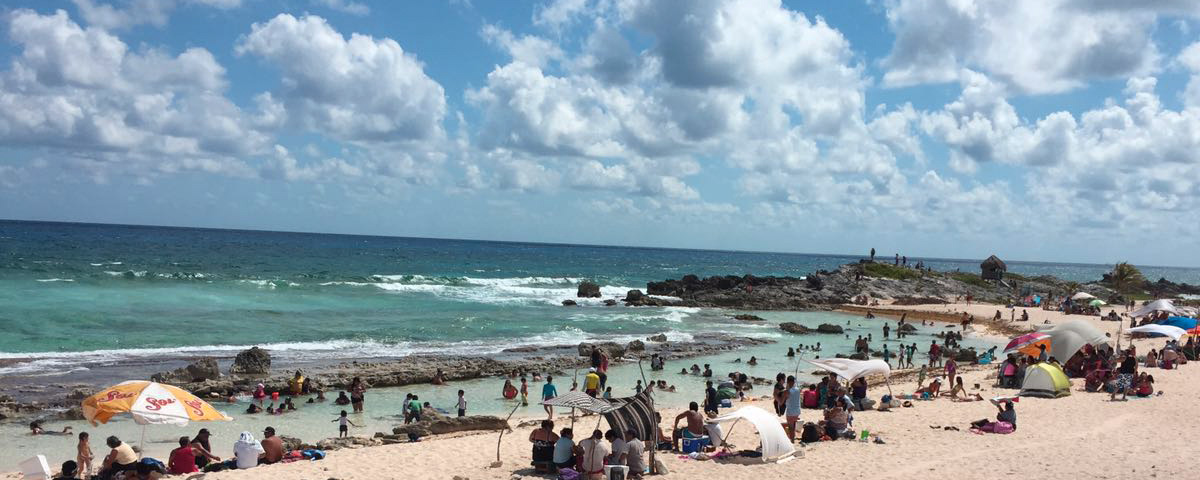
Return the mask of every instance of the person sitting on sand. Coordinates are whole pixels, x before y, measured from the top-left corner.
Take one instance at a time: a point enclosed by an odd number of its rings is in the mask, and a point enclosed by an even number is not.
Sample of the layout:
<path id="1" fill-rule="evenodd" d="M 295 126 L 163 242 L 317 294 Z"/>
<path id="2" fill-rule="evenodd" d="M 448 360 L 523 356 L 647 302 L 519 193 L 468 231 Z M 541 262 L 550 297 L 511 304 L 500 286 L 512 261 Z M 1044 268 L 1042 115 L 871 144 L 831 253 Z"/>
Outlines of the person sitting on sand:
<path id="1" fill-rule="evenodd" d="M 48 431 L 43 428 L 44 420 L 39 419 L 30 423 L 29 426 L 31 431 L 31 435 L 70 435 L 72 427 L 68 426 L 64 427 L 62 431 Z"/>
<path id="2" fill-rule="evenodd" d="M 264 437 L 261 443 L 263 451 L 259 459 L 259 464 L 272 464 L 277 463 L 282 460 L 284 453 L 282 439 L 277 436 L 274 428 L 269 426 L 264 429 Z"/>
<path id="3" fill-rule="evenodd" d="M 249 431 L 245 431 L 240 434 L 239 438 L 234 444 L 234 454 L 235 460 L 234 464 L 237 469 L 248 469 L 259 465 L 260 456 L 264 453 L 264 449 L 261 443 L 253 437 Z"/>
<path id="4" fill-rule="evenodd" d="M 848 429 L 848 421 L 847 405 L 844 399 L 839 397 L 833 407 L 824 411 L 824 419 L 820 423 L 826 434 L 832 439 L 836 439 L 843 435 Z"/>
<path id="5" fill-rule="evenodd" d="M 604 464 L 605 457 L 608 457 L 610 452 L 603 439 L 603 432 L 598 429 L 593 432 L 592 436 L 578 443 L 582 451 L 582 458 L 580 464 L 582 468 L 581 472 L 583 480 L 603 480 Z"/>
<path id="6" fill-rule="evenodd" d="M 1154 394 L 1154 388 L 1153 386 L 1154 380 L 1152 376 L 1144 372 L 1142 372 L 1138 377 L 1136 384 L 1135 395 L 1142 398 L 1149 397 Z"/>
<path id="7" fill-rule="evenodd" d="M 77 475 L 81 475 L 78 471 L 78 467 L 77 462 L 69 460 L 62 463 L 59 476 L 54 477 L 52 480 L 75 480 Z M 85 476 L 82 478 L 91 478 L 86 476 Z"/>
<path id="8" fill-rule="evenodd" d="M 577 452 L 577 448 L 573 440 L 573 429 L 564 427 L 554 445 L 552 460 L 555 469 L 572 468 L 576 467 Z"/>
<path id="9" fill-rule="evenodd" d="M 942 396 L 949 396 L 953 402 L 965 402 L 982 401 L 983 399 L 981 395 L 977 393 L 973 394 L 967 394 L 963 383 L 963 379 L 961 376 L 956 378 L 956 382 L 951 391 L 941 393 Z"/>
<path id="10" fill-rule="evenodd" d="M 941 379 L 936 377 L 931 380 L 929 385 L 916 391 L 915 394 L 919 397 L 932 399 L 938 396 L 941 386 Z"/>
<path id="11" fill-rule="evenodd" d="M 539 428 L 534 430 L 530 433 L 529 440 L 532 444 L 531 463 L 534 467 L 536 472 L 541 473 L 552 473 L 554 470 L 554 464 L 555 444 L 559 440 L 559 436 L 553 432 L 554 424 L 551 420 L 542 420 Z"/>
<path id="12" fill-rule="evenodd" d="M 111 436 L 106 439 L 106 445 L 111 449 L 109 454 L 104 459 L 98 477 L 103 480 L 108 480 L 113 478 L 118 473 L 133 470 L 138 461 L 138 456 L 131 446 L 123 442 L 117 436 Z"/>
<path id="13" fill-rule="evenodd" d="M 700 412 L 698 403 L 693 401 L 689 405 L 689 409 L 676 417 L 672 427 L 672 448 L 679 451 L 681 438 L 699 438 L 705 435 L 704 418 Z M 680 420 L 686 420 L 686 428 L 680 429 L 679 424 Z"/>
<path id="14" fill-rule="evenodd" d="M 196 465 L 196 453 L 191 444 L 189 437 L 183 436 L 179 438 L 179 447 L 171 451 L 169 455 L 168 472 L 173 475 L 179 475 L 191 473 L 195 473 L 199 471 Z"/>
<path id="15" fill-rule="evenodd" d="M 339 391 L 339 395 L 337 399 L 335 399 L 334 404 L 340 406 L 349 405 L 351 402 L 350 398 L 347 396 L 347 392 L 343 391 Z"/>

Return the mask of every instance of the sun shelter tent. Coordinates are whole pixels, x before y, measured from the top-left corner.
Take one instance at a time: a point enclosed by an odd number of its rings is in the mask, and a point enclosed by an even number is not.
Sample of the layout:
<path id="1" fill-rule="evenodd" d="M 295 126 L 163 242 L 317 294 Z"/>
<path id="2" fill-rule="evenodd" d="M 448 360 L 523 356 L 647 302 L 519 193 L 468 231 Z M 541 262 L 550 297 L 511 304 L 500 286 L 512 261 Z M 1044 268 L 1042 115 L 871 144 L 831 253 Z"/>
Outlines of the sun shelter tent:
<path id="1" fill-rule="evenodd" d="M 1168 325 L 1149 324 L 1125 330 L 1128 334 L 1142 333 L 1152 337 L 1161 336 L 1167 336 L 1177 341 L 1186 334 L 1186 330 L 1180 327 Z"/>
<path id="2" fill-rule="evenodd" d="M 1177 308 L 1176 308 L 1171 300 L 1163 299 L 1156 300 L 1130 313 L 1130 316 L 1135 318 L 1145 316 L 1159 311 L 1163 311 L 1175 315 L 1179 315 L 1184 314 Z"/>
<path id="3" fill-rule="evenodd" d="M 548 406 L 579 409 L 587 412 L 596 413 L 603 413 L 613 408 L 609 402 L 603 399 L 593 397 L 581 391 L 571 391 L 540 403 L 543 405 Z"/>
<path id="4" fill-rule="evenodd" d="M 1178 316 L 1172 316 L 1164 320 L 1154 323 L 1160 325 L 1177 327 L 1184 330 L 1188 330 L 1197 327 L 1198 323 L 1196 319 L 1188 317 Z"/>
<path id="5" fill-rule="evenodd" d="M 1099 347 L 1107 344 L 1107 338 L 1104 333 L 1086 321 L 1082 320 L 1074 320 L 1066 323 L 1050 326 L 1040 331 L 1051 337 L 1051 344 L 1049 354 L 1059 361 L 1065 363 L 1087 344 L 1095 347 Z"/>
<path id="6" fill-rule="evenodd" d="M 852 381 L 858 378 L 874 374 L 880 374 L 886 377 L 890 377 L 891 368 L 884 360 L 857 360 L 841 358 L 831 358 L 829 359 L 804 359 L 804 360 L 825 370 L 836 374 L 845 380 Z"/>
<path id="7" fill-rule="evenodd" d="M 1079 301 L 1084 301 L 1094 299 L 1097 297 L 1086 292 L 1079 292 L 1071 297 L 1072 300 Z"/>
<path id="8" fill-rule="evenodd" d="M 1050 363 L 1040 363 L 1027 367 L 1023 384 L 1019 396 L 1054 398 L 1070 395 L 1071 383 L 1062 369 Z"/>
<path id="9" fill-rule="evenodd" d="M 612 408 L 602 414 L 611 428 L 622 433 L 632 430 L 637 433 L 639 439 L 643 440 L 647 445 L 647 451 L 651 452 L 651 466 L 653 463 L 655 446 L 659 440 L 656 436 L 658 424 L 656 418 L 652 393 L 653 387 L 649 386 L 635 396 L 610 400 Z"/>
<path id="10" fill-rule="evenodd" d="M 720 423 L 733 423 L 727 431 L 731 434 L 733 429 L 741 420 L 745 420 L 753 424 L 759 435 L 763 462 L 772 461 L 778 461 L 788 457 L 795 452 L 795 447 L 789 439 L 777 416 L 760 408 L 753 406 L 745 406 L 735 411 L 718 417 L 714 421 Z"/>
<path id="11" fill-rule="evenodd" d="M 1003 274 L 1006 270 L 1006 264 L 995 255 L 991 255 L 981 263 L 981 278 L 985 280 L 1002 280 Z"/>

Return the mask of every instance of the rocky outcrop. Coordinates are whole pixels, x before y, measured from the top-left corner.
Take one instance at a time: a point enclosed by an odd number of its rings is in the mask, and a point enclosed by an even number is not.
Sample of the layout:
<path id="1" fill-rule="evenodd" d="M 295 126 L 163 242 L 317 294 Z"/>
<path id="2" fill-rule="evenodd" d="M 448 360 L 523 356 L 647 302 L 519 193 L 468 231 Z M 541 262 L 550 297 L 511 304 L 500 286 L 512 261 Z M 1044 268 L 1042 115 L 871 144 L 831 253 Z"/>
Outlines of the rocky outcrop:
<path id="1" fill-rule="evenodd" d="M 321 450 L 330 451 L 348 448 L 358 448 L 381 445 L 384 443 L 381 439 L 370 437 L 350 436 L 348 437 L 333 437 L 324 439 L 318 442 L 315 447 Z"/>
<path id="2" fill-rule="evenodd" d="M 830 324 L 820 324 L 816 329 L 819 333 L 830 334 L 842 334 L 845 332 L 841 326 Z"/>
<path id="3" fill-rule="evenodd" d="M 430 415 L 422 421 L 393 428 L 393 435 L 405 438 L 411 434 L 421 437 L 431 435 L 439 435 L 467 431 L 496 431 L 510 428 L 507 422 L 502 418 L 495 416 L 480 416 L 448 417 L 440 415 Z"/>
<path id="4" fill-rule="evenodd" d="M 645 351 L 645 345 L 643 341 L 638 340 L 634 340 L 629 342 L 626 347 L 626 351 L 631 352 L 641 352 Z"/>
<path id="5" fill-rule="evenodd" d="M 633 305 L 640 305 L 644 303 L 647 298 L 641 290 L 635 290 L 629 290 L 626 296 L 623 300 L 626 304 Z"/>
<path id="6" fill-rule="evenodd" d="M 626 352 L 626 347 L 614 342 L 602 342 L 593 344 L 593 343 L 584 342 L 578 345 L 578 355 L 587 357 L 590 356 L 594 347 L 599 347 L 611 359 L 622 358 Z"/>
<path id="7" fill-rule="evenodd" d="M 659 334 L 653 335 L 647 338 L 648 341 L 656 342 L 660 343 L 668 341 L 667 336 L 661 333 Z"/>
<path id="8" fill-rule="evenodd" d="M 584 281 L 577 287 L 577 297 L 582 298 L 600 298 L 601 296 L 600 286 L 593 282 Z"/>
<path id="9" fill-rule="evenodd" d="M 578 306 L 577 302 L 573 300 L 567 299 L 568 300 L 564 300 L 561 302 L 563 306 L 569 306 L 567 307 L 574 306 Z"/>
<path id="10" fill-rule="evenodd" d="M 603 301 L 603 305 L 611 307 L 611 306 L 615 306 L 619 303 L 616 300 L 612 299 L 607 299 Z"/>
<path id="11" fill-rule="evenodd" d="M 949 302 L 941 298 L 933 297 L 902 296 L 894 297 L 893 305 L 926 305 L 945 304 Z"/>
<path id="12" fill-rule="evenodd" d="M 734 319 L 742 321 L 761 322 L 766 320 L 756 315 L 748 314 L 738 314 L 733 316 Z"/>
<path id="13" fill-rule="evenodd" d="M 161 372 L 151 376 L 151 380 L 156 382 L 172 384 L 181 384 L 197 382 L 202 382 L 206 380 L 215 380 L 220 378 L 220 370 L 217 362 L 215 358 L 203 358 L 193 362 L 187 366 L 167 372 Z M 269 369 L 269 356 L 266 364 Z"/>
<path id="14" fill-rule="evenodd" d="M 780 329 L 788 333 L 797 334 L 808 334 L 812 332 L 812 330 L 800 324 L 792 322 L 784 322 L 779 325 Z"/>
<path id="15" fill-rule="evenodd" d="M 974 348 L 967 348 L 965 349 L 958 349 L 954 354 L 954 361 L 961 363 L 975 363 L 978 359 L 978 354 Z"/>
<path id="16" fill-rule="evenodd" d="M 256 346 L 238 353 L 228 372 L 232 375 L 264 375 L 269 374 L 271 362 L 270 354 L 263 349 Z"/>

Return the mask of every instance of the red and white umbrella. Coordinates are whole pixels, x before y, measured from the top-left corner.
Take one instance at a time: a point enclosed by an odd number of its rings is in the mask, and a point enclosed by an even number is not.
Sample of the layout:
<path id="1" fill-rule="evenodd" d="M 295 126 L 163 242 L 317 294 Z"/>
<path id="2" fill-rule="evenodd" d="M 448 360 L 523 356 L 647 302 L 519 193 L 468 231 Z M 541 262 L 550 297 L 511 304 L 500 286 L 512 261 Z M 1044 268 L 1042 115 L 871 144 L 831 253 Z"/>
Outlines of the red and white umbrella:
<path id="1" fill-rule="evenodd" d="M 1025 334 L 1015 338 L 1007 345 L 1004 353 L 1019 352 L 1031 355 L 1036 355 L 1040 353 L 1039 346 L 1043 345 L 1049 349 L 1051 345 L 1051 337 L 1045 333 L 1037 332 Z"/>

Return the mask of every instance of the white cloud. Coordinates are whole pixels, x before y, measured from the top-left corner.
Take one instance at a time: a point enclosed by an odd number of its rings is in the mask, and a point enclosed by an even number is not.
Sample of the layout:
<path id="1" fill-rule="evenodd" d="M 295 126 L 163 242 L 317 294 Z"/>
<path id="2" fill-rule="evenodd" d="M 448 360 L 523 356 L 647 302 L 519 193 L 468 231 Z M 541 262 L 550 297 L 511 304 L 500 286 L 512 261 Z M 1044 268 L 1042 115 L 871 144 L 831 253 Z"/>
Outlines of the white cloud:
<path id="1" fill-rule="evenodd" d="M 982 0 L 886 0 L 888 22 L 897 36 L 892 52 L 881 62 L 885 68 L 884 84 L 894 86 L 950 82 L 956 80 L 961 67 L 975 69 L 1022 92 L 1035 93 L 1060 92 L 1080 87 L 1093 79 L 1120 78 L 1151 73 L 1158 67 L 1160 54 L 1152 37 L 1158 13 L 1182 12 L 1183 2 L 1107 2 L 1112 8 L 1097 8 L 1092 1 L 1062 0 L 1017 0 L 1001 2 Z M 1120 3 L 1137 6 L 1115 8 Z M 1190 11 L 1197 11 L 1192 1 Z"/>
<path id="2" fill-rule="evenodd" d="M 282 74 L 282 88 L 277 96 L 286 108 L 288 121 L 304 129 L 321 133 L 334 139 L 353 142 L 380 143 L 436 140 L 443 137 L 442 121 L 446 111 L 444 92 L 440 84 L 425 74 L 423 64 L 391 38 L 376 38 L 356 33 L 347 38 L 332 28 L 323 18 L 308 15 L 298 18 L 281 13 L 266 23 L 254 23 L 250 33 L 238 41 L 236 48 L 237 55 L 258 55 L 278 67 Z"/>
<path id="3" fill-rule="evenodd" d="M 168 23 L 171 13 L 181 2 L 223 9 L 231 9 L 241 6 L 241 0 L 128 0 L 118 3 L 104 3 L 93 0 L 72 0 L 81 16 L 88 25 L 111 30 L 125 29 L 144 24 L 162 27 Z"/>
<path id="4" fill-rule="evenodd" d="M 350 0 L 310 0 L 315 5 L 322 6 L 336 11 L 353 15 L 364 16 L 370 14 L 370 9 L 368 5 L 358 2 Z"/>
<path id="5" fill-rule="evenodd" d="M 174 56 L 164 50 L 148 48 L 132 52 L 120 39 L 96 27 L 84 28 L 73 22 L 63 10 L 47 16 L 28 10 L 16 10 L 5 16 L 10 38 L 20 47 L 8 70 L 0 72 L 0 137 L 6 144 L 54 149 L 65 153 L 64 158 L 85 170 L 109 169 L 141 175 L 192 170 L 247 176 L 251 171 L 240 158 L 266 150 L 268 136 L 254 128 L 244 112 L 224 96 L 225 70 L 206 49 L 192 48 Z"/>

